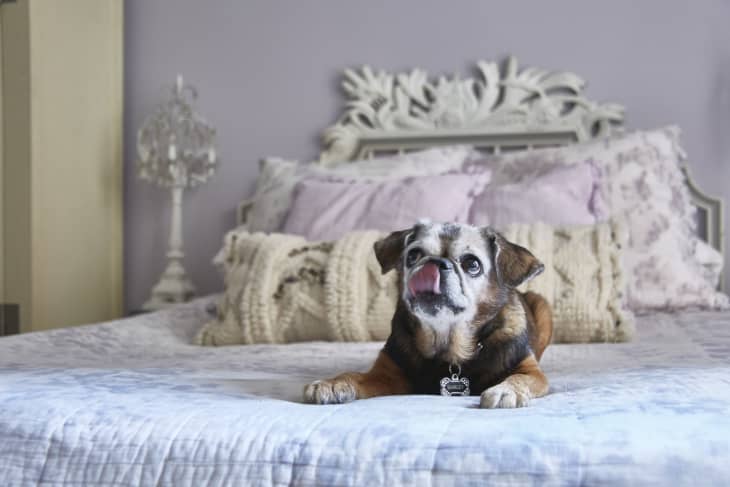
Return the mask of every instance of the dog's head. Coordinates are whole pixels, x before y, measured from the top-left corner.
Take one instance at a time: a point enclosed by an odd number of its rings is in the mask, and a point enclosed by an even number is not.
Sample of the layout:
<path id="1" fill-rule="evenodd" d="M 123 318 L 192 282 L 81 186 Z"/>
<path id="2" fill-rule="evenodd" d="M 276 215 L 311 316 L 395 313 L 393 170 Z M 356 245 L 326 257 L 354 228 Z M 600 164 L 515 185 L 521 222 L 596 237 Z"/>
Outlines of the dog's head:
<path id="1" fill-rule="evenodd" d="M 419 222 L 412 228 L 392 233 L 374 244 L 375 253 L 384 274 L 394 269 L 398 271 L 402 291 L 401 298 L 409 312 L 416 317 L 421 326 L 416 345 L 425 357 L 440 356 L 447 360 L 467 360 L 473 351 L 475 333 L 482 325 L 505 305 L 512 289 L 541 273 L 545 266 L 526 249 L 510 242 L 490 227 L 480 228 L 463 224 Z"/>

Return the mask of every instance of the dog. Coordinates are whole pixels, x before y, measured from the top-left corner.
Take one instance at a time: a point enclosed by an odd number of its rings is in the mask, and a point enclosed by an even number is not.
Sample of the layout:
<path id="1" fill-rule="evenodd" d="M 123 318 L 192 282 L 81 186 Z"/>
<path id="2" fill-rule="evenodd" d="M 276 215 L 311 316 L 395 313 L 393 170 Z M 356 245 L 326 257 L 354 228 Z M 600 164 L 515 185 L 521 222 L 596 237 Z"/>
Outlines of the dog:
<path id="1" fill-rule="evenodd" d="M 531 399 L 543 396 L 548 393 L 548 382 L 538 363 L 552 336 L 552 314 L 550 306 L 541 295 L 531 292 L 521 293 L 515 288 L 542 273 L 544 266 L 530 251 L 507 240 L 492 228 L 449 223 L 440 224 L 423 221 L 408 229 L 394 232 L 374 244 L 375 254 L 384 274 L 394 270 L 398 272 L 399 298 L 391 324 L 391 333 L 371 369 L 365 373 L 347 372 L 331 379 L 315 381 L 304 388 L 304 402 L 319 404 L 336 404 L 384 395 L 411 394 L 480 395 L 480 408 L 510 408 L 527 406 Z"/>

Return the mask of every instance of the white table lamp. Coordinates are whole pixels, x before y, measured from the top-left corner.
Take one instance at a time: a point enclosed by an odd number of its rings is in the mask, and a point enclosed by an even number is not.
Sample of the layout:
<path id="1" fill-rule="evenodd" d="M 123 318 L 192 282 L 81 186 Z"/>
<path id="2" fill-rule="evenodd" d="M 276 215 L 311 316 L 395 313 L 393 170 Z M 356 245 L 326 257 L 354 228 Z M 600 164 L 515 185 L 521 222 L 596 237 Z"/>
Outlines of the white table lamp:
<path id="1" fill-rule="evenodd" d="M 137 165 L 139 178 L 165 188 L 170 188 L 172 197 L 172 215 L 166 268 L 143 307 L 144 310 L 157 310 L 188 300 L 195 294 L 195 288 L 186 274 L 183 264 L 182 211 L 182 197 L 184 189 L 204 183 L 214 174 L 218 160 L 215 148 L 215 129 L 193 110 L 192 104 L 197 97 L 196 88 L 183 84 L 183 76 L 179 75 L 168 100 L 160 105 L 150 117 L 146 119 L 138 133 L 137 141 L 138 159 Z"/>

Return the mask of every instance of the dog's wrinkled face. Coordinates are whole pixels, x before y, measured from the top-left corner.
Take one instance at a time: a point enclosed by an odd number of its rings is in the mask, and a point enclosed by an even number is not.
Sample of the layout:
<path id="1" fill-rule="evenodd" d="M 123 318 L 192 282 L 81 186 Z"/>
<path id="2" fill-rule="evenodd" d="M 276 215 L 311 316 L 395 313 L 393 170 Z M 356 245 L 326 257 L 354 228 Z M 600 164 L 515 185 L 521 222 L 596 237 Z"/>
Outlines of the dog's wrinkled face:
<path id="1" fill-rule="evenodd" d="M 457 320 L 467 321 L 474 315 L 479 296 L 483 294 L 488 284 L 488 276 L 491 269 L 491 260 L 482 235 L 477 228 L 452 225 L 438 225 L 430 224 L 416 226 L 413 232 L 406 237 L 402 261 L 403 299 L 412 313 L 418 317 L 420 321 L 440 331 L 445 331 Z"/>
<path id="2" fill-rule="evenodd" d="M 503 305 L 507 291 L 540 273 L 544 267 L 529 251 L 509 242 L 492 229 L 449 223 L 442 224 L 426 222 L 420 222 L 410 229 L 395 232 L 375 244 L 375 251 L 384 273 L 396 268 L 401 280 L 402 300 L 411 314 L 416 317 L 421 325 L 417 338 L 417 346 L 425 357 L 439 356 L 450 361 L 467 360 L 473 351 L 475 334 L 491 310 L 496 310 Z"/>

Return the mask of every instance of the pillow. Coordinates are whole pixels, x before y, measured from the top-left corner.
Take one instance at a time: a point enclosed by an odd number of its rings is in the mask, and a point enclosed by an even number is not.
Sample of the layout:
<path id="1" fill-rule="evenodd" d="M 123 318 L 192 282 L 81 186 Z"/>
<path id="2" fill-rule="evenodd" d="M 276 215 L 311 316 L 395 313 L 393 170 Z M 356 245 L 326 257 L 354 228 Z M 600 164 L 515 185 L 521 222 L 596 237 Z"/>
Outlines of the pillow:
<path id="1" fill-rule="evenodd" d="M 415 221 L 425 218 L 435 221 L 447 221 L 467 223 L 472 203 L 476 195 L 482 192 L 489 179 L 489 171 L 482 171 L 477 174 L 448 174 L 375 182 L 329 180 L 313 178 L 303 180 L 298 184 L 291 209 L 283 227 L 283 233 L 302 235 L 311 240 L 331 240 L 339 238 L 349 231 L 368 229 L 390 231 L 411 227 Z"/>
<path id="2" fill-rule="evenodd" d="M 353 341 L 385 340 L 390 332 L 390 323 L 399 297 L 395 271 L 382 275 L 372 248 L 374 242 L 386 234 L 372 231 L 353 232 L 334 242 L 310 242 L 300 236 L 232 231 L 225 237 L 224 245 L 214 261 L 224 269 L 225 291 L 219 304 L 218 317 L 205 325 L 193 340 L 199 345 L 219 345 L 265 343 L 281 343 L 316 340 Z M 622 273 L 618 258 L 623 234 L 617 223 L 603 223 L 598 225 L 555 228 L 543 224 L 510 226 L 505 231 L 505 237 L 530 248 L 547 266 L 543 274 L 526 285 L 526 289 L 543 293 L 554 308 L 554 342 L 627 341 L 633 336 L 633 318 L 622 306 Z"/>
<path id="3" fill-rule="evenodd" d="M 299 236 L 280 234 L 249 233 L 234 230 L 225 237 L 224 245 L 214 261 L 224 272 L 225 290 L 218 307 L 218 318 L 205 325 L 193 341 L 201 345 L 219 345 L 269 343 L 283 343 L 318 340 L 341 341 L 362 341 L 385 340 L 390 332 L 390 322 L 395 309 L 398 291 L 394 272 L 383 275 L 373 251 L 373 243 L 385 234 L 373 231 L 353 232 L 334 242 L 312 243 Z"/>
<path id="4" fill-rule="evenodd" d="M 360 181 L 383 181 L 408 177 L 440 174 L 459 169 L 467 158 L 474 155 L 473 149 L 467 146 L 448 146 L 392 156 L 344 163 L 331 167 L 326 167 L 315 164 L 301 164 L 297 162 L 276 158 L 269 158 L 261 162 L 259 177 L 253 197 L 249 201 L 249 207 L 246 218 L 246 227 L 251 231 L 273 232 L 281 230 L 292 202 L 295 187 L 303 178 L 317 176 L 324 177 L 331 176 Z"/>
<path id="5" fill-rule="evenodd" d="M 484 165 L 493 170 L 493 183 L 514 183 L 537 177 L 565 165 L 593 165 L 599 172 L 597 197 L 593 212 L 597 219 L 616 218 L 624 220 L 629 237 L 624 257 L 627 276 L 627 299 L 631 308 L 638 311 L 657 310 L 671 311 L 691 307 L 727 309 L 729 297 L 716 291 L 716 283 L 708 279 L 708 272 L 696 257 L 696 251 L 700 241 L 696 234 L 695 212 L 680 164 L 685 155 L 679 144 L 679 130 L 676 126 L 651 131 L 631 133 L 616 137 L 567 146 L 491 156 L 468 164 Z"/>
<path id="6" fill-rule="evenodd" d="M 578 164 L 571 166 L 564 166 L 553 168 L 546 173 L 512 183 L 490 184 L 475 200 L 471 211 L 470 222 L 478 226 L 491 225 L 497 228 L 502 228 L 512 223 L 531 223 L 542 222 L 554 225 L 587 225 L 597 222 L 592 210 L 596 203 L 596 172 L 593 167 L 587 164 Z"/>
<path id="7" fill-rule="evenodd" d="M 545 296 L 553 309 L 554 322 L 553 343 L 622 342 L 631 340 L 634 334 L 634 316 L 625 306 L 623 268 L 620 261 L 621 249 L 625 244 L 627 236 L 624 226 L 615 220 L 594 225 L 554 227 L 540 223 L 529 225 L 522 224 L 510 225 L 504 229 L 503 234 L 507 239 L 527 248 L 545 264 L 544 273 L 518 289 L 525 291 L 530 290 Z"/>

